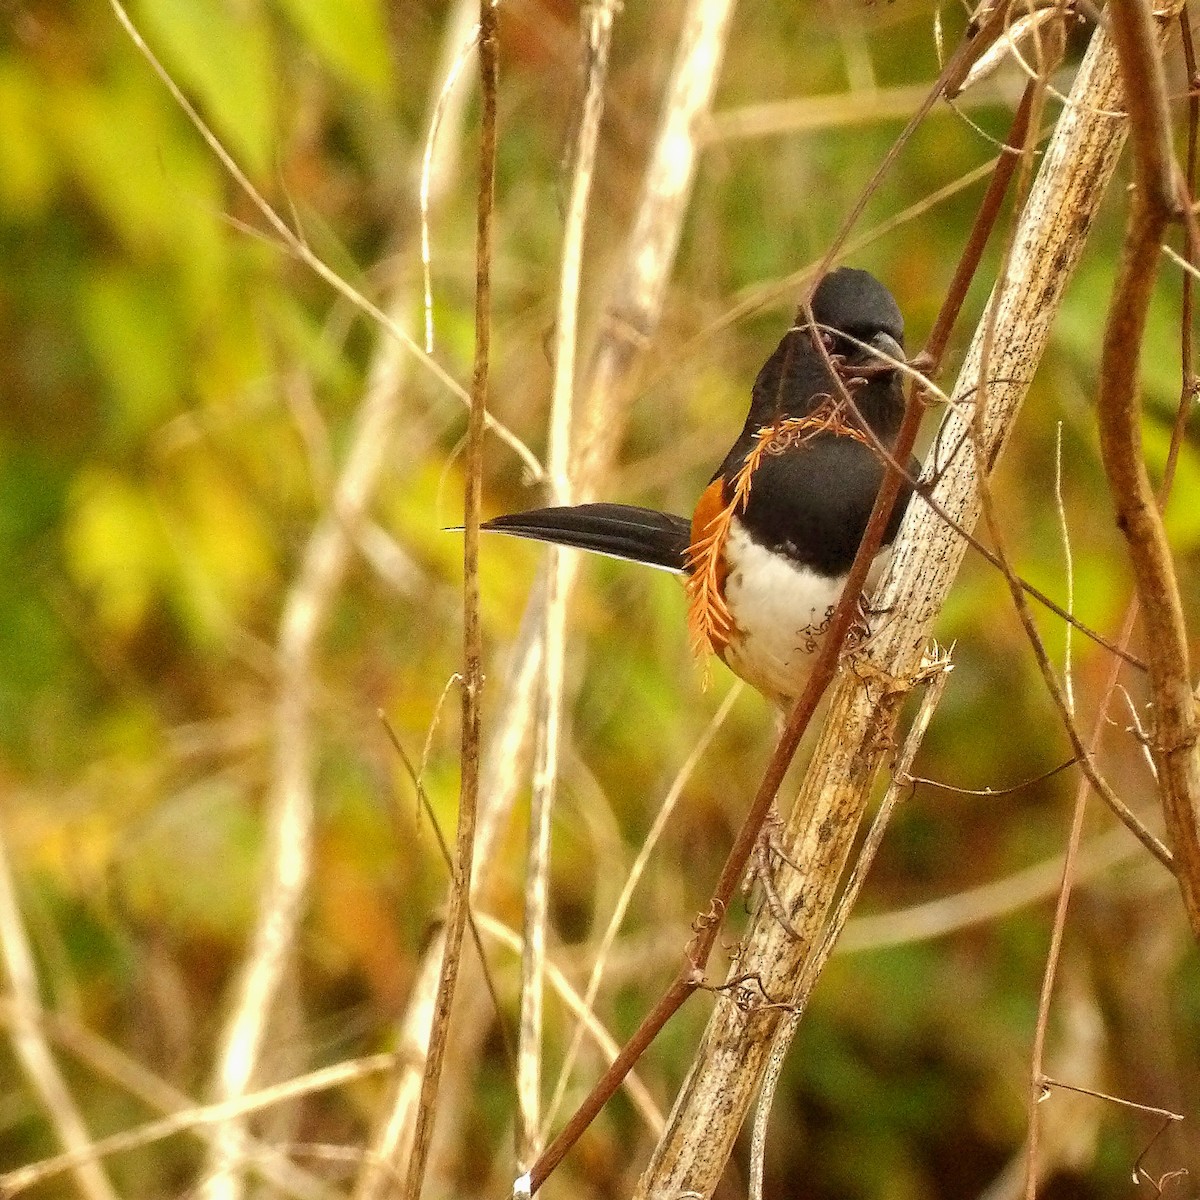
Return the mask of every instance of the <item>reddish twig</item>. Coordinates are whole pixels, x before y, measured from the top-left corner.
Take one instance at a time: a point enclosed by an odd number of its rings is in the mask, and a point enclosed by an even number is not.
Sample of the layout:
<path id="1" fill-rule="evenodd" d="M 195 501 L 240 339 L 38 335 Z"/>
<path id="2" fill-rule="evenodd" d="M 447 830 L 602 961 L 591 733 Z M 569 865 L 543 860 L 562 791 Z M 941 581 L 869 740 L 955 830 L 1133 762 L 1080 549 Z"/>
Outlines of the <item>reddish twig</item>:
<path id="1" fill-rule="evenodd" d="M 1036 1186 L 1036 1159 L 1040 1136 L 1044 1054 L 1052 998 L 1083 825 L 1088 786 L 1085 778 L 1077 788 L 1047 961 L 1043 976 L 1031 1060 L 1030 1120 L 1026 1151 L 1026 1198 L 1034 1196 Z M 1191 275 L 1185 271 L 1181 309 L 1181 392 L 1158 499 L 1159 508 L 1164 510 L 1174 482 L 1175 471 L 1194 398 L 1195 382 L 1191 325 L 1193 285 Z M 1096 756 L 1108 726 L 1108 709 L 1119 680 L 1120 662 L 1112 662 L 1088 743 L 1091 754 Z M 1186 192 L 1192 192 L 1196 175 L 1200 100 L 1189 98 L 1189 117 Z M 1186 6 L 1179 13 L 1189 81 L 1195 83 L 1197 76 L 1195 56 Z M 1123 647 L 1131 640 L 1140 608 L 1136 592 L 1128 604 L 1118 641 Z M 1190 260 L 1195 263 L 1200 252 L 1194 219 L 1187 224 Z"/>
<path id="2" fill-rule="evenodd" d="M 1101 452 L 1120 529 L 1128 545 L 1142 617 L 1155 718 L 1152 744 L 1167 827 L 1177 861 L 1177 875 L 1187 915 L 1195 936 L 1200 937 L 1200 749 L 1195 698 L 1192 691 L 1187 632 L 1172 555 L 1144 461 L 1137 384 L 1143 335 L 1164 235 L 1179 209 L 1166 89 L 1153 15 L 1144 0 L 1115 0 L 1107 9 L 1128 99 L 1135 179 L 1124 244 L 1106 327 L 1101 360 L 1098 411 Z"/>

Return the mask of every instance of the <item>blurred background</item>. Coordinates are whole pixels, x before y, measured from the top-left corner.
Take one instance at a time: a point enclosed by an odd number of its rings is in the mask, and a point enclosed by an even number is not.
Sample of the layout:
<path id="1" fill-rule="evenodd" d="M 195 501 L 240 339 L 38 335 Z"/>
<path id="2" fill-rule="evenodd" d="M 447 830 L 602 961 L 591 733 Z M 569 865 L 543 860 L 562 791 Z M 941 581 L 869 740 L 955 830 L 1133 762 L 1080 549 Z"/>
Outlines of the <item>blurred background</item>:
<path id="1" fill-rule="evenodd" d="M 393 1047 L 425 946 L 444 908 L 447 872 L 379 711 L 422 773 L 432 812 L 452 832 L 458 796 L 458 695 L 448 684 L 461 661 L 461 535 L 465 407 L 453 391 L 283 248 L 103 3 L 7 0 L 0 46 L 0 831 L 10 881 L 2 929 L 9 998 L 25 946 L 47 1019 L 39 1023 L 86 1127 L 97 1138 L 157 1117 L 156 1082 L 205 1100 L 237 968 L 254 931 L 279 735 L 281 625 L 294 600 L 372 387 L 389 387 L 398 407 L 382 461 L 303 656 L 311 709 L 312 858 L 298 938 L 271 1022 L 259 1084 Z M 844 948 L 823 977 L 779 1088 L 767 1174 L 768 1196 L 884 1200 L 1017 1194 L 1027 1117 L 1030 1044 L 1076 775 L 1072 771 L 989 797 L 919 785 L 893 822 Z M 744 420 L 750 385 L 832 237 L 939 67 L 930 2 L 745 4 L 734 18 L 660 326 L 645 349 L 606 498 L 687 513 Z M 137 0 L 130 12 L 149 44 L 257 187 L 324 263 L 421 337 L 419 175 L 431 112 L 475 8 L 417 0 Z M 551 959 L 581 988 L 618 890 L 666 791 L 733 683 L 719 663 L 706 674 L 688 653 L 683 590 L 669 576 L 606 560 L 586 561 L 570 613 L 561 794 L 553 825 Z M 1047 1069 L 1056 1078 L 1195 1116 L 1200 1052 L 1200 969 L 1171 880 L 1093 801 L 1050 1028 Z M 567 168 L 582 93 L 580 11 L 569 0 L 504 0 L 502 14 L 491 409 L 539 457 L 544 457 Z M 1098 457 L 1093 407 L 1099 346 L 1124 216 L 1122 175 L 1093 233 L 996 484 L 1011 553 L 1024 576 L 1064 603 L 1069 592 L 1055 487 L 1058 431 L 1078 616 L 1115 637 L 1131 588 Z M 595 1010 L 616 1039 L 626 1037 L 674 973 L 691 918 L 704 904 L 774 742 L 775 714 L 750 691 L 739 696 L 690 779 L 622 926 Z M 956 666 L 915 769 L 959 789 L 1001 789 L 1042 775 L 1070 753 L 1000 576 L 971 554 L 938 630 Z M 858 221 L 853 255 L 893 289 L 918 349 L 937 311 L 1025 78 L 1012 64 L 924 123 Z M 584 262 L 582 352 L 619 266 L 678 38 L 683 4 L 672 0 L 618 12 Z M 498 1019 L 475 970 L 468 974 L 427 1195 L 501 1195 L 512 1181 L 513 1090 Z M 436 363 L 470 387 L 479 101 L 471 61 L 438 140 L 430 226 Z M 1046 1198 L 1153 1195 L 1130 1175 L 1161 1122 L 1100 1101 L 1059 1092 L 1045 1106 Z M 254 1126 L 338 1194 L 348 1193 L 388 1093 L 377 1073 L 269 1112 Z M 501 717 L 502 679 L 544 552 L 497 537 L 482 545 L 486 737 Z M 626 1195 L 655 1140 L 623 1094 L 611 1103 L 545 1191 L 564 1198 Z M 1145 354 L 1146 454 L 1159 474 L 1180 392 L 1180 270 L 1164 262 Z M 21 1024 L 11 1003 L 0 1010 L 0 1171 L 62 1148 L 13 1040 Z M 119 1195 L 187 1195 L 202 1172 L 204 1145 L 185 1133 L 105 1160 Z M 1101 762 L 1118 792 L 1155 827 L 1156 792 L 1129 715 L 1145 698 L 1130 671 Z M 672 1022 L 638 1067 L 654 1103 L 668 1110 L 713 1001 L 699 996 Z M 528 783 L 494 845 L 480 907 L 520 928 Z M 1167 521 L 1193 619 L 1200 526 L 1200 456 L 1189 432 Z M 487 515 L 544 502 L 522 456 L 489 436 L 483 499 Z M 1070 664 L 1081 727 L 1091 728 L 1109 656 L 1076 635 Z M 1155 1141 L 1142 1165 L 1153 1176 L 1200 1161 L 1193 1119 Z M 973 289 L 942 380 L 951 380 L 999 261 L 993 245 Z M 553 1082 L 574 1023 L 555 995 L 547 1005 L 547 1079 Z M 494 940 L 488 954 L 508 1025 L 513 1024 L 518 960 Z M 576 1101 L 603 1065 L 588 1041 L 566 1090 Z M 1038 617 L 1060 669 L 1067 642 L 1061 620 Z M 745 1194 L 746 1146 L 722 1185 L 728 1197 Z M 29 1194 L 76 1195 L 81 1184 L 65 1173 Z M 939 15 L 952 47 L 966 20 L 952 3 Z M 1064 87 L 1091 31 L 1069 42 Z M 759 105 L 794 100 L 764 129 Z M 1184 74 L 1172 66 L 1182 141 Z M 97 1065 L 100 1044 L 129 1069 Z"/>

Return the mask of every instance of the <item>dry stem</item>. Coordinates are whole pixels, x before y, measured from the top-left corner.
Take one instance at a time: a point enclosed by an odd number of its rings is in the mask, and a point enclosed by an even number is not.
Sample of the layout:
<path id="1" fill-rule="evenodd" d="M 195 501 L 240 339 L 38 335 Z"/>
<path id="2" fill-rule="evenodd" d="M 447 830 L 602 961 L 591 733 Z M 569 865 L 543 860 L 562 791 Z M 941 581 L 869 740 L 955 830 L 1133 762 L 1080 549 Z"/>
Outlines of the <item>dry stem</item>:
<path id="1" fill-rule="evenodd" d="M 490 0 L 480 0 L 479 65 L 482 103 L 477 218 L 475 308 L 475 357 L 467 435 L 464 516 L 463 648 L 460 783 L 455 870 L 452 878 L 438 985 L 434 1003 L 430 1037 L 416 1113 L 413 1141 L 403 1192 L 407 1200 L 419 1200 L 431 1138 L 470 901 L 481 751 L 482 636 L 480 624 L 478 558 L 485 420 L 487 411 L 491 323 L 491 274 L 497 134 L 496 99 L 498 64 L 498 17 Z"/>
<path id="2" fill-rule="evenodd" d="M 519 1126 L 518 1169 L 524 1172 L 541 1150 L 541 1061 L 543 976 L 545 963 L 551 821 L 556 791 L 563 701 L 567 607 L 573 572 L 560 549 L 549 549 L 546 567 L 548 585 L 543 630 L 543 679 L 539 705 L 530 815 L 523 949 L 518 1075 Z M 574 489 L 570 474 L 579 295 L 584 242 L 601 118 L 616 0 L 604 0 L 587 8 L 584 20 L 587 63 L 585 91 L 575 151 L 575 163 L 564 232 L 555 349 L 555 365 L 548 456 L 551 504 L 568 505 Z"/>
<path id="3" fill-rule="evenodd" d="M 647 166 L 626 252 L 603 310 L 582 393 L 586 426 L 578 441 L 573 475 L 579 499 L 598 493 L 624 429 L 627 404 L 646 343 L 658 327 L 694 177 L 696 127 L 707 113 L 715 87 L 733 0 L 690 0 L 651 158 Z M 472 878 L 473 890 L 478 893 L 509 814 L 519 782 L 520 763 L 530 736 L 533 692 L 542 654 L 541 630 L 544 593 L 534 593 L 526 612 L 500 708 L 504 714 L 490 749 L 478 838 L 479 869 Z M 433 990 L 443 946 L 441 935 L 432 938 L 420 965 L 401 1031 L 402 1046 L 419 1057 L 428 1043 Z M 372 1143 L 378 1162 L 392 1163 L 402 1158 L 411 1130 L 416 1087 L 414 1073 L 405 1070 Z M 355 1200 L 378 1200 L 387 1181 L 382 1171 L 367 1168 L 358 1181 Z M 577 568 L 572 556 L 565 566 L 571 580 Z"/>
<path id="4" fill-rule="evenodd" d="M 587 996 L 581 996 L 561 969 L 548 960 L 544 969 L 547 978 L 567 1009 L 577 1019 L 580 1036 L 588 1035 L 605 1060 L 611 1062 L 619 1052 L 619 1045 L 597 1017 Z M 635 1074 L 631 1073 L 624 1082 L 629 1098 L 650 1130 L 656 1135 L 662 1132 L 664 1116 L 647 1088 Z M 508 948 L 519 954 L 523 951 L 522 940 L 514 931 L 500 921 L 486 913 L 478 913 L 477 917 L 481 930 Z"/>
<path id="5" fill-rule="evenodd" d="M 1200 939 L 1200 737 L 1190 671 L 1187 630 L 1172 556 L 1143 457 L 1138 385 L 1141 344 L 1165 230 L 1177 211 L 1178 199 L 1165 84 L 1155 21 L 1145 0 L 1115 0 L 1108 10 L 1129 100 L 1135 182 L 1123 250 L 1104 337 L 1098 403 L 1101 451 L 1120 528 L 1128 544 L 1143 622 L 1155 717 L 1152 743 L 1170 841 L 1177 857 L 1177 876 L 1193 935 Z"/>
<path id="6" fill-rule="evenodd" d="M 110 1182 L 98 1164 L 98 1154 L 65 1081 L 54 1060 L 40 1024 L 41 1002 L 33 954 L 24 930 L 6 848 L 0 836 L 0 956 L 14 1003 L 9 1022 L 13 1051 L 30 1084 L 40 1100 L 51 1125 L 72 1160 L 70 1164 L 78 1189 L 87 1200 L 117 1200 Z M 5 1181 L 0 1177 L 0 1194 L 7 1194 Z"/>

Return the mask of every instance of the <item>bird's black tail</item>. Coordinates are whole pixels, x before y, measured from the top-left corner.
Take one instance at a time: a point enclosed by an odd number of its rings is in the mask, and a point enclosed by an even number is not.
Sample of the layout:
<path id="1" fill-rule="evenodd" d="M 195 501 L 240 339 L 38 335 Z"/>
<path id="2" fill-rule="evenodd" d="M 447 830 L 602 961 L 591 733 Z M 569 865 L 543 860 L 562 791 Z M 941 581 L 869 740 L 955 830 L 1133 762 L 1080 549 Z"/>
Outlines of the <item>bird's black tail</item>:
<path id="1" fill-rule="evenodd" d="M 481 529 L 582 549 L 679 573 L 686 571 L 686 558 L 690 537 L 690 521 L 685 517 L 633 506 L 605 503 L 546 508 L 501 516 L 482 523 Z"/>

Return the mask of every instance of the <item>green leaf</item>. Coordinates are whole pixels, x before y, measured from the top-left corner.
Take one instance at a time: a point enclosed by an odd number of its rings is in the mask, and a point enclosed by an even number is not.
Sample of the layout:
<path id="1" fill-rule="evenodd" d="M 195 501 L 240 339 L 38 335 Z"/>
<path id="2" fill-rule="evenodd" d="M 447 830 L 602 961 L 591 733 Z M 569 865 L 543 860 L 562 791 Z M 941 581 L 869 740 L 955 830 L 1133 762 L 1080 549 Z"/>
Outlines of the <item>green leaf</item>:
<path id="1" fill-rule="evenodd" d="M 42 117 L 45 84 L 23 61 L 0 60 L 0 210 L 18 217 L 36 217 L 45 206 L 55 179 L 56 169 Z"/>
<path id="2" fill-rule="evenodd" d="M 107 425 L 121 443 L 130 442 L 154 428 L 177 408 L 184 385 L 183 369 L 187 359 L 175 321 L 176 313 L 169 296 L 153 281 L 108 268 L 95 273 L 81 290 L 82 322 L 97 363 L 106 377 L 113 400 Z"/>
<path id="3" fill-rule="evenodd" d="M 1186 439 L 1180 447 L 1172 492 L 1165 511 L 1165 528 L 1173 549 L 1177 554 L 1193 551 L 1200 542 L 1200 462 L 1195 449 Z M 1152 472 L 1152 479 L 1156 488 L 1165 468 L 1171 437 L 1170 426 L 1147 418 L 1142 429 L 1146 458 Z"/>
<path id="4" fill-rule="evenodd" d="M 157 81 L 138 62 L 136 72 L 119 77 L 103 89 L 80 85 L 62 89 L 54 96 L 49 118 L 66 151 L 64 161 L 98 210 L 131 251 L 143 258 L 168 258 L 178 265 L 185 298 L 195 305 L 211 305 L 220 296 L 227 259 L 224 232 L 220 229 L 221 191 L 216 166 L 207 150 L 185 127 Z"/>
<path id="5" fill-rule="evenodd" d="M 386 97 L 392 85 L 392 67 L 385 22 L 378 0 L 279 0 L 280 5 L 315 51 L 346 81 L 380 98 Z"/>
<path id="6" fill-rule="evenodd" d="M 139 6 L 144 33 L 178 83 L 196 94 L 219 134 L 229 140 L 231 150 L 252 172 L 261 173 L 269 168 L 275 136 L 277 104 L 273 50 L 267 20 L 254 6 L 233 5 L 224 0 L 142 0 Z"/>

